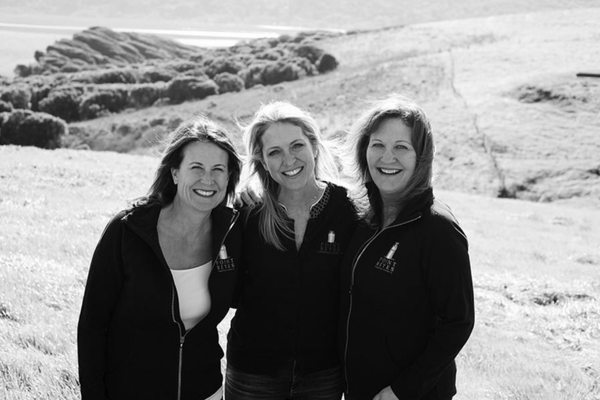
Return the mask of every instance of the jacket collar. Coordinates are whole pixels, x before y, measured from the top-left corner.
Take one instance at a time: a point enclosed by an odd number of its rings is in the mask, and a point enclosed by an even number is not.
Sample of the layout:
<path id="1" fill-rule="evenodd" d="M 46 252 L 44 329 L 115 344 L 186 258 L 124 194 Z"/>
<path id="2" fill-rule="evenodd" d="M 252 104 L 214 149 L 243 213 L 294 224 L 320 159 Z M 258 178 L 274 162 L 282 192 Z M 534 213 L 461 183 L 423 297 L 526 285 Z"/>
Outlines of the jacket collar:
<path id="1" fill-rule="evenodd" d="M 137 207 L 131 210 L 123 216 L 123 221 L 147 241 L 157 244 L 158 242 L 157 221 L 162 207 L 159 205 L 144 207 Z M 239 216 L 239 212 L 228 207 L 220 205 L 215 208 L 211 213 L 212 227 L 212 251 L 213 257 L 219 253 L 219 248 L 224 237 L 231 228 Z"/>
<path id="2" fill-rule="evenodd" d="M 416 217 L 420 215 L 433 204 L 434 197 L 433 194 L 433 190 L 431 187 L 409 201 L 405 206 L 391 225 L 394 225 Z M 378 190 L 375 184 L 372 181 L 365 184 L 369 198 L 371 198 L 371 194 L 376 190 Z"/>

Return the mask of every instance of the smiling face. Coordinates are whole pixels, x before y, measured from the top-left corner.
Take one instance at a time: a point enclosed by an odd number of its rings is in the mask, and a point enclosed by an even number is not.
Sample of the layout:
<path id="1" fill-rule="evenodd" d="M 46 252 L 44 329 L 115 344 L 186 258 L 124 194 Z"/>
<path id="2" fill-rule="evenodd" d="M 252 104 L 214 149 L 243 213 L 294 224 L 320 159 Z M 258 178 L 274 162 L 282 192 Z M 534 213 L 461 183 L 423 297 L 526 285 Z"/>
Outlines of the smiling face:
<path id="1" fill-rule="evenodd" d="M 179 204 L 185 208 L 190 208 L 196 211 L 209 212 L 222 202 L 225 197 L 229 178 L 228 163 L 228 154 L 215 144 L 206 142 L 192 142 L 183 149 L 183 159 L 178 169 L 172 169 L 171 173 L 177 186 L 177 192 L 174 203 Z"/>
<path id="2" fill-rule="evenodd" d="M 269 126 L 263 134 L 261 138 L 262 144 L 262 153 L 261 153 L 263 165 L 270 175 L 280 186 L 282 190 L 301 190 L 311 184 L 316 182 L 314 170 L 315 168 L 315 153 L 309 140 L 300 127 L 287 123 L 276 123 Z"/>
<path id="3" fill-rule="evenodd" d="M 416 153 L 411 142 L 412 130 L 399 119 L 395 118 L 390 118 L 381 122 L 377 129 L 370 136 L 366 156 L 370 176 L 380 192 L 384 202 L 395 202 L 406 187 L 415 170 L 416 164 Z"/>

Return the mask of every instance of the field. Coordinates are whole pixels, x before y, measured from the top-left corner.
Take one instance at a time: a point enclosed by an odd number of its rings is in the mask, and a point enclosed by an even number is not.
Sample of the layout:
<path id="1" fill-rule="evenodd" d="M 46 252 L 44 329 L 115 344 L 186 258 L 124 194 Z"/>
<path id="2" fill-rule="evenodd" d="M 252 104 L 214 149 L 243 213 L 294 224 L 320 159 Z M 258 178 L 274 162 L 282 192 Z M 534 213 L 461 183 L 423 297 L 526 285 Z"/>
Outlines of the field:
<path id="1" fill-rule="evenodd" d="M 469 237 L 476 297 L 477 321 L 473 336 L 459 357 L 458 399 L 600 399 L 598 381 L 600 370 L 600 252 L 597 245 L 600 241 L 600 210 L 486 197 L 455 192 L 439 191 L 437 195 L 451 205 Z M 44 151 L 39 149 L 0 146 L 0 218 L 2 222 L 0 251 L 0 399 L 78 399 L 75 329 L 90 256 L 104 226 L 112 214 L 125 205 L 125 201 L 146 193 L 157 159 L 143 156 L 69 150 Z M 229 328 L 227 319 L 220 327 L 223 334 Z"/>
<path id="2" fill-rule="evenodd" d="M 365 100 L 401 91 L 416 97 L 430 115 L 436 134 L 435 194 L 451 206 L 469 237 L 477 311 L 475 332 L 459 357 L 458 400 L 580 400 L 600 400 L 600 79 L 576 78 L 577 71 L 600 71 L 600 9 L 589 1 L 557 2 L 497 2 L 487 10 L 475 7 L 473 14 L 456 10 L 458 20 L 447 20 L 432 13 L 417 18 L 412 10 L 414 24 L 351 34 L 321 43 L 341 61 L 338 70 L 327 75 L 238 93 L 211 97 L 201 101 L 129 112 L 76 124 L 85 131 L 113 130 L 108 145 L 131 139 L 119 136 L 121 126 L 130 126 L 129 132 L 155 118 L 174 119 L 188 117 L 202 112 L 234 129 L 233 119 L 246 120 L 260 103 L 274 98 L 287 99 L 311 110 L 328 136 L 348 127 Z M 64 149 L 52 151 L 3 145 L 0 149 L 0 398 L 10 400 L 49 399 L 78 400 L 75 328 L 91 254 L 107 220 L 129 200 L 146 193 L 156 162 L 151 145 L 125 154 Z M 501 12 L 498 4 L 514 6 L 520 13 Z M 22 34 L 23 43 L 35 43 L 37 36 Z M 228 329 L 228 319 L 220 327 L 222 334 Z"/>

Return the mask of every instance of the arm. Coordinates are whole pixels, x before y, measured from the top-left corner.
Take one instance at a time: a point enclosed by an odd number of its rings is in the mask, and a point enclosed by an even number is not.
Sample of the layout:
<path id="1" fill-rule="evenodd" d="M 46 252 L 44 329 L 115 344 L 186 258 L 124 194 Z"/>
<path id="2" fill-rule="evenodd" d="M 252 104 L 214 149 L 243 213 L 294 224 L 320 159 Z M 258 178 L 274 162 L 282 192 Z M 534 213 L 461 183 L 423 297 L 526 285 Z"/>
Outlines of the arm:
<path id="1" fill-rule="evenodd" d="M 420 398 L 431 390 L 446 369 L 453 361 L 468 339 L 474 327 L 474 299 L 467 240 L 462 230 L 453 219 L 435 216 L 423 244 L 422 260 L 428 293 L 435 317 L 435 323 L 433 333 L 425 349 L 411 367 L 394 380 L 390 386 L 397 398 Z"/>
<path id="2" fill-rule="evenodd" d="M 107 334 L 112 312 L 116 305 L 120 294 L 123 280 L 123 268 L 121 254 L 122 225 L 119 214 L 107 226 L 94 252 L 89 270 L 78 326 L 78 351 L 79 373 L 82 396 L 82 400 L 101 399 L 106 399 L 105 384 L 107 341 Z"/>

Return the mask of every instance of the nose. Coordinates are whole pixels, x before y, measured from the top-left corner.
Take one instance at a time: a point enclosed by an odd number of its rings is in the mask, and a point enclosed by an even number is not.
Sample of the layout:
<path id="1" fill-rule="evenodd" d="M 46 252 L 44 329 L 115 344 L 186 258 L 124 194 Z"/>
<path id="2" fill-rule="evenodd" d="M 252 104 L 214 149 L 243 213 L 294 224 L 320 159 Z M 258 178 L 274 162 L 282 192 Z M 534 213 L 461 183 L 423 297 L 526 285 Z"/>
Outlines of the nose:
<path id="1" fill-rule="evenodd" d="M 204 184 L 212 184 L 213 180 L 214 180 L 212 175 L 211 171 L 205 171 L 203 175 L 201 177 L 201 182 Z"/>
<path id="2" fill-rule="evenodd" d="M 286 154 L 285 152 L 283 163 L 284 161 L 284 165 L 288 166 L 292 166 L 295 162 L 296 158 L 292 153 L 287 152 Z"/>
<path id="3" fill-rule="evenodd" d="M 381 157 L 381 161 L 385 163 L 391 163 L 396 161 L 396 158 L 392 150 L 388 148 L 386 148 L 382 154 Z"/>

